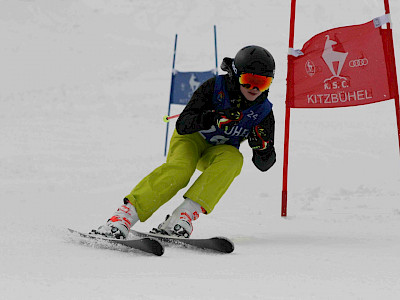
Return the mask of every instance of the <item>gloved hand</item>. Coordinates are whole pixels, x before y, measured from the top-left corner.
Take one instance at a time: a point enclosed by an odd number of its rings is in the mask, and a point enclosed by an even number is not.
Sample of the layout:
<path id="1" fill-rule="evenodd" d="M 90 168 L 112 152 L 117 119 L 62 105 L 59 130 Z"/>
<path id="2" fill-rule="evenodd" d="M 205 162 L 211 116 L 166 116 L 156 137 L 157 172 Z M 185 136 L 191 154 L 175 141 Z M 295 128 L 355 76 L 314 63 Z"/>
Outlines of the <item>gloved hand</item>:
<path id="1" fill-rule="evenodd" d="M 240 121 L 243 117 L 243 112 L 236 108 L 230 108 L 223 110 L 217 111 L 217 126 L 225 131 L 228 131 Z"/>
<path id="2" fill-rule="evenodd" d="M 258 125 L 257 125 L 253 127 L 248 136 L 248 142 L 250 147 L 255 150 L 264 150 L 268 148 L 269 147 L 273 146 L 273 141 L 268 141 L 267 138 L 268 138 L 264 128 L 263 128 Z"/>

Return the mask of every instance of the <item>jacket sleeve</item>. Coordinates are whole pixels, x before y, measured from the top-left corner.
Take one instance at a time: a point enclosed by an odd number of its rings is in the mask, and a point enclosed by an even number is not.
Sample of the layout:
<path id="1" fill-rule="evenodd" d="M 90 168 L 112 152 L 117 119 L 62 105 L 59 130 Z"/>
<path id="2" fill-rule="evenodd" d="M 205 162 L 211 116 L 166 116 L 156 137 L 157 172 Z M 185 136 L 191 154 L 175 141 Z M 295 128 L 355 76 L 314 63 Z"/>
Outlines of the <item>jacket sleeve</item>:
<path id="1" fill-rule="evenodd" d="M 195 91 L 190 100 L 179 117 L 176 123 L 176 128 L 177 132 L 181 135 L 190 134 L 201 130 L 205 130 L 210 129 L 212 125 L 216 124 L 216 114 L 214 111 L 212 99 L 213 97 L 215 81 L 215 76 L 205 82 Z"/>
<path id="2" fill-rule="evenodd" d="M 253 156 L 252 160 L 254 164 L 260 171 L 264 172 L 271 168 L 275 164 L 276 160 L 276 153 L 274 147 L 274 140 L 275 122 L 272 110 L 263 120 L 259 125 L 260 126 L 265 129 L 265 131 L 267 134 L 267 141 L 269 142 L 269 146 L 264 150 L 253 150 Z"/>

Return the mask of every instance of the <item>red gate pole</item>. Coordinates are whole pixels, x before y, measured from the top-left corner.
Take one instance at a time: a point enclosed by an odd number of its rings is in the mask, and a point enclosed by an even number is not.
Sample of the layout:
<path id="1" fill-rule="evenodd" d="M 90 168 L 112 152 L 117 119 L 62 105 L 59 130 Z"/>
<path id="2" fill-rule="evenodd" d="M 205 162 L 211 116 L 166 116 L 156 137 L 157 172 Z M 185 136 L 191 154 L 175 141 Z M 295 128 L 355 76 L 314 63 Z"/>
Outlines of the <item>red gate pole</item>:
<path id="1" fill-rule="evenodd" d="M 283 176 L 282 201 L 281 214 L 282 218 L 287 216 L 287 194 L 288 172 L 288 165 L 289 143 L 290 112 L 291 103 L 293 92 L 293 87 L 291 86 L 293 83 L 293 57 L 290 52 L 288 55 L 287 84 L 286 99 L 285 129 L 284 146 Z M 291 3 L 290 26 L 289 39 L 289 51 L 293 49 L 294 41 L 295 16 L 296 4 L 296 0 L 292 0 Z"/>
<path id="2" fill-rule="evenodd" d="M 390 30 L 389 38 L 389 45 L 390 49 L 391 61 L 392 69 L 391 67 L 392 72 L 390 72 L 389 79 L 391 85 L 391 89 L 393 89 L 394 95 L 395 106 L 397 123 L 398 135 L 399 149 L 400 151 L 400 111 L 399 96 L 398 85 L 396 67 L 395 61 L 394 50 L 393 37 L 390 25 L 388 22 L 387 29 Z M 390 14 L 389 0 L 384 0 L 385 12 L 386 14 Z"/>

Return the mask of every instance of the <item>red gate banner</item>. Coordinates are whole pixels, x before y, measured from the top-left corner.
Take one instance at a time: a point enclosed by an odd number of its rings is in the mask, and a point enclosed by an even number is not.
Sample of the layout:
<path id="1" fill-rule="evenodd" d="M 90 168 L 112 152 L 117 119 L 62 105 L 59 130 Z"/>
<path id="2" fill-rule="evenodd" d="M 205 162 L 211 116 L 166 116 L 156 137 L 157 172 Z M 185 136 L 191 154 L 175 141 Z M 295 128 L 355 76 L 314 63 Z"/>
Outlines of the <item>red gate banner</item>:
<path id="1" fill-rule="evenodd" d="M 383 0 L 386 14 L 365 24 L 335 28 L 318 34 L 305 43 L 302 50 L 293 50 L 294 39 L 296 0 L 291 0 L 288 65 L 285 122 L 282 197 L 282 203 L 281 216 L 287 216 L 289 149 L 289 135 L 291 108 L 330 108 L 362 105 L 386 100 L 394 99 L 398 133 L 399 149 L 400 147 L 400 104 L 392 32 L 390 24 L 390 15 L 389 0 Z M 381 27 L 386 23 L 386 28 Z"/>
<path id="2" fill-rule="evenodd" d="M 385 30 L 379 26 L 375 27 L 374 20 L 364 24 L 331 29 L 316 35 L 305 43 L 301 51 L 303 55 L 293 58 L 292 76 L 288 76 L 288 106 L 294 108 L 329 108 L 362 105 L 394 98 L 394 89 L 390 87 L 390 58 L 386 57 L 387 37 Z"/>

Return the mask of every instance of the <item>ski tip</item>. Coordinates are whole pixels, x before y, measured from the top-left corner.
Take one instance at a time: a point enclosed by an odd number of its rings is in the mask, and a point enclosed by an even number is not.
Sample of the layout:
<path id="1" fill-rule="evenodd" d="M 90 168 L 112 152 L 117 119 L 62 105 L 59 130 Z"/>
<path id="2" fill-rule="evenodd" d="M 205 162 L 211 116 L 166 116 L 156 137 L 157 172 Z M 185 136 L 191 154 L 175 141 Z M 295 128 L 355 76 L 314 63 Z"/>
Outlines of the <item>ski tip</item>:
<path id="1" fill-rule="evenodd" d="M 73 229 L 69 228 L 66 229 L 70 232 L 68 233 L 77 234 L 78 236 L 78 234 L 82 236 L 82 233 Z"/>
<path id="2" fill-rule="evenodd" d="M 88 233 L 84 233 L 68 228 L 67 229 L 70 233 L 80 235 L 81 237 L 98 240 L 105 241 L 110 243 L 122 245 L 135 249 L 151 254 L 158 256 L 162 256 L 164 253 L 164 247 L 161 242 L 156 239 L 148 237 L 137 239 L 128 240 L 124 239 L 119 240 L 117 239 L 108 238 L 104 236 L 100 235 L 95 235 Z"/>
<path id="3" fill-rule="evenodd" d="M 216 241 L 218 245 L 218 251 L 229 254 L 233 252 L 235 248 L 234 244 L 232 241 L 225 237 L 214 237 L 216 238 L 211 238 Z"/>
<path id="4" fill-rule="evenodd" d="M 153 254 L 158 256 L 162 256 L 163 255 L 165 251 L 164 247 L 158 240 L 151 238 L 144 238 L 144 240 L 147 240 L 150 245 Z"/>

